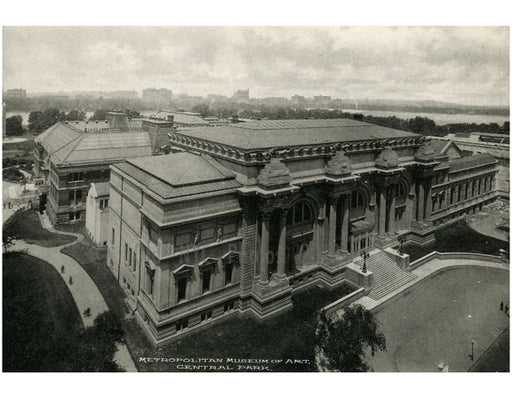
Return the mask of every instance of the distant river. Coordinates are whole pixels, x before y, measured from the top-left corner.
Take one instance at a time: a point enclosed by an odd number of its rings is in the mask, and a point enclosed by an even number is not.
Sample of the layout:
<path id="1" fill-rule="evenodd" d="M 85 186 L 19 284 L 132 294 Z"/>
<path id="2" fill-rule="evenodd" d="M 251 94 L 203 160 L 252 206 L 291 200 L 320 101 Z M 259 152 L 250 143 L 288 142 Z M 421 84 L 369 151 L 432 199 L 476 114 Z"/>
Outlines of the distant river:
<path id="1" fill-rule="evenodd" d="M 501 126 L 506 121 L 510 120 L 510 116 L 490 115 L 479 115 L 457 114 L 431 113 L 423 113 L 407 112 L 391 111 L 369 110 L 361 110 L 343 109 L 344 112 L 353 113 L 360 113 L 366 115 L 370 115 L 378 117 L 384 117 L 395 116 L 398 118 L 407 120 L 418 116 L 428 118 L 435 121 L 436 124 L 441 125 L 456 123 L 472 123 L 481 124 L 496 123 Z"/>

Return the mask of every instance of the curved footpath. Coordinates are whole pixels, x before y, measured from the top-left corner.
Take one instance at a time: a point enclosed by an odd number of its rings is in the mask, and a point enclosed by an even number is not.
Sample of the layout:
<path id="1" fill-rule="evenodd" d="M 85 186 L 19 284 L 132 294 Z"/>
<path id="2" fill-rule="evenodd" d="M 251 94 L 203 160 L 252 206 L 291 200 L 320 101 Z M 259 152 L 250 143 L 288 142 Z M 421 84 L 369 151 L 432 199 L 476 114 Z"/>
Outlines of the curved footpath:
<path id="1" fill-rule="evenodd" d="M 13 250 L 27 250 L 28 254 L 41 259 L 52 265 L 59 273 L 66 283 L 78 308 L 84 327 L 88 327 L 93 326 L 94 320 L 98 315 L 109 309 L 101 293 L 94 282 L 80 264 L 72 258 L 61 252 L 63 248 L 73 245 L 84 239 L 81 234 L 64 232 L 54 229 L 49 220 L 46 214 L 39 217 L 43 227 L 53 233 L 65 235 L 73 236 L 77 239 L 70 243 L 55 247 L 48 248 L 22 241 L 16 241 Z M 134 363 L 125 344 L 117 344 L 117 351 L 114 356 L 115 362 L 122 368 L 127 371 L 137 371 Z M 91 315 L 86 317 L 83 312 L 89 307 Z M 61 272 L 61 266 L 64 266 L 64 272 Z M 70 278 L 73 280 L 70 284 Z"/>

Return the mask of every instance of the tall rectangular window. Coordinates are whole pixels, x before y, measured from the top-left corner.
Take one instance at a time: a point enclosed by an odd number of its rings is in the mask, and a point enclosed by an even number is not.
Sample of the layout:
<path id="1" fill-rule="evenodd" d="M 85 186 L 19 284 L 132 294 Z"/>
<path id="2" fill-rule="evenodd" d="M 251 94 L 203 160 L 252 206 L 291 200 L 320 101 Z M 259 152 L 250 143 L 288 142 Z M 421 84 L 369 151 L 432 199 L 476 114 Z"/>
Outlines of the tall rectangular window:
<path id="1" fill-rule="evenodd" d="M 136 271 L 137 267 L 137 261 L 136 263 L 137 257 L 137 256 L 135 252 L 133 254 L 133 271 Z"/>
<path id="2" fill-rule="evenodd" d="M 209 291 L 210 291 L 211 279 L 211 269 L 205 269 L 202 273 L 202 292 L 205 293 Z"/>
<path id="3" fill-rule="evenodd" d="M 128 264 L 131 268 L 132 264 L 132 250 L 133 249 L 129 248 Z"/>
<path id="4" fill-rule="evenodd" d="M 152 296 L 153 292 L 154 280 L 155 271 L 151 269 L 147 263 L 146 264 L 146 293 L 151 296 Z"/>
<path id="5" fill-rule="evenodd" d="M 225 264 L 225 285 L 228 285 L 232 283 L 233 265 L 234 264 L 230 262 Z"/>
<path id="6" fill-rule="evenodd" d="M 127 262 L 128 258 L 128 247 L 127 243 L 125 243 L 124 254 L 125 254 L 124 259 L 125 262 Z"/>
<path id="7" fill-rule="evenodd" d="M 177 291 L 178 289 L 177 295 L 177 301 L 179 302 L 185 299 L 186 297 L 187 279 L 186 277 L 182 277 L 177 280 Z"/>
<path id="8" fill-rule="evenodd" d="M 112 228 L 112 233 L 111 242 L 113 246 L 115 243 L 115 230 L 116 229 Z"/>

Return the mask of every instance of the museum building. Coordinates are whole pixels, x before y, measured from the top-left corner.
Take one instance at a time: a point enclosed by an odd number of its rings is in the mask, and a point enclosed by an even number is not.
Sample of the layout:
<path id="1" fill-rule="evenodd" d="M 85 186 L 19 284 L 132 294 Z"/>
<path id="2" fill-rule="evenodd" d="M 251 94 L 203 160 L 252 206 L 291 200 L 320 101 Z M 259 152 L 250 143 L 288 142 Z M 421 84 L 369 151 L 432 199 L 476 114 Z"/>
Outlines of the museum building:
<path id="1" fill-rule="evenodd" d="M 86 213 L 88 193 L 92 183 L 108 183 L 110 176 L 109 165 L 134 157 L 155 155 L 163 152 L 168 140 L 167 134 L 173 131 L 173 121 L 146 119 L 129 120 L 125 112 L 108 112 L 106 121 L 79 121 L 59 122 L 49 128 L 34 139 L 34 174 L 37 180 L 40 193 L 46 203 L 46 210 L 52 224 L 60 224 L 86 220 Z"/>
<path id="2" fill-rule="evenodd" d="M 308 120 L 265 120 L 207 128 L 175 130 L 168 134 L 169 145 L 182 151 L 160 156 L 131 158 L 111 166 L 107 263 L 126 293 L 133 312 L 151 341 L 158 345 L 232 314 L 248 312 L 260 320 L 290 309 L 292 293 L 318 285 L 333 289 L 346 281 L 346 269 L 363 253 L 396 245 L 399 238 L 423 244 L 433 241 L 436 229 L 482 207 L 496 198 L 495 186 L 496 160 L 487 154 L 464 157 L 449 145 L 433 145 L 423 136 L 348 119 Z"/>

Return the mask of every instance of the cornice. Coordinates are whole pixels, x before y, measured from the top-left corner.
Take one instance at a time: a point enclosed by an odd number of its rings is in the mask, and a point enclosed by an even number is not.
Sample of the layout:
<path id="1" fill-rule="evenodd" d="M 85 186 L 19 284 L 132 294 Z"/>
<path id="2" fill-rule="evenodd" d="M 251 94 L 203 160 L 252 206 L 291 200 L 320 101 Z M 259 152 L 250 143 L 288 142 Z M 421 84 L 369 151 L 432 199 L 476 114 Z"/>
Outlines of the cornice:
<path id="1" fill-rule="evenodd" d="M 426 139 L 424 136 L 389 139 L 380 139 L 349 142 L 342 142 L 299 146 L 277 147 L 276 148 L 247 150 L 226 145 L 202 139 L 193 138 L 177 132 L 168 133 L 169 140 L 172 145 L 178 146 L 191 151 L 198 151 L 239 163 L 247 165 L 261 165 L 268 162 L 272 158 L 288 159 L 294 160 L 323 157 L 329 157 L 335 155 L 337 151 L 342 151 L 347 154 L 356 153 L 380 151 L 386 147 L 395 149 L 400 148 L 415 148 L 424 143 Z"/>

